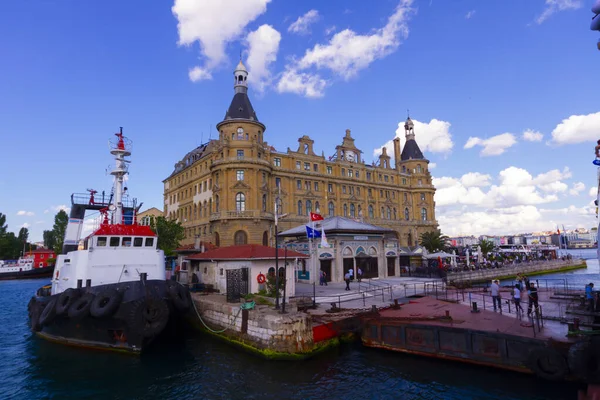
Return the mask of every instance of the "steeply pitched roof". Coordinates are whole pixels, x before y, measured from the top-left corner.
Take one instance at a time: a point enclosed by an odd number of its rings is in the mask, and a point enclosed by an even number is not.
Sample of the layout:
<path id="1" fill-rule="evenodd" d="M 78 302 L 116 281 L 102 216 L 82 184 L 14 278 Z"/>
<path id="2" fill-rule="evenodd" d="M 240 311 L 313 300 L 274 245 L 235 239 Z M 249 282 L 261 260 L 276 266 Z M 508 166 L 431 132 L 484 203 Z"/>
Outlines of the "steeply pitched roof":
<path id="1" fill-rule="evenodd" d="M 364 233 L 380 234 L 393 232 L 392 230 L 385 228 L 347 218 L 337 216 L 326 218 L 322 221 L 321 221 L 323 229 L 326 233 L 333 232 Z M 280 236 L 299 236 L 306 235 L 306 225 L 301 225 L 278 234 Z"/>
<path id="2" fill-rule="evenodd" d="M 423 153 L 421 151 L 418 145 L 414 139 L 408 139 L 401 154 L 401 160 L 406 161 L 412 159 L 424 159 Z"/>
<path id="3" fill-rule="evenodd" d="M 225 247 L 191 255 L 186 259 L 193 260 L 254 260 L 275 259 L 275 248 L 271 247 L 253 244 L 248 244 L 244 245 Z M 291 250 L 287 250 L 287 254 L 283 248 L 278 248 L 278 256 L 281 260 L 287 255 L 287 258 L 307 258 L 310 256 Z"/>
<path id="4" fill-rule="evenodd" d="M 255 121 L 259 121 L 248 97 L 247 93 L 242 92 L 240 93 L 235 93 L 231 103 L 227 112 L 226 113 L 224 120 L 237 119 L 243 119 Z"/>

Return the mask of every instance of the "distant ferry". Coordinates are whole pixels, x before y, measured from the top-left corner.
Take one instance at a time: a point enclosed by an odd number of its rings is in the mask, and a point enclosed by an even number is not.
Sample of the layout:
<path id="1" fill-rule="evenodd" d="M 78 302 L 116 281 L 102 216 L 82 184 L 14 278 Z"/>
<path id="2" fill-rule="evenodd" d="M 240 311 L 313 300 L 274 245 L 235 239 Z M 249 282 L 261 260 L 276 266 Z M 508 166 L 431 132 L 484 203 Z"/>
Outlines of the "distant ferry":
<path id="1" fill-rule="evenodd" d="M 31 252 L 27 255 L 16 260 L 0 260 L 0 280 L 21 279 L 42 278 L 51 277 L 54 270 L 54 263 L 48 263 L 48 260 L 54 258 L 54 252 L 51 250 L 43 249 L 39 249 Z"/>

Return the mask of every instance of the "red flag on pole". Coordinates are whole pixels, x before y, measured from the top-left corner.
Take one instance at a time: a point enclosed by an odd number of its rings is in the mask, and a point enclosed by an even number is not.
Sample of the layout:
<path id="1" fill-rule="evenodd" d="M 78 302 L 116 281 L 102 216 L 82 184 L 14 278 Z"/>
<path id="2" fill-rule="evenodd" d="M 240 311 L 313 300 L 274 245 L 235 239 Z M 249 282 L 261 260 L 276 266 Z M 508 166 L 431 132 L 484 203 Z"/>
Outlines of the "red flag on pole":
<path id="1" fill-rule="evenodd" d="M 310 212 L 310 220 L 313 221 L 317 221 L 324 220 L 324 219 L 321 215 L 316 213 Z"/>

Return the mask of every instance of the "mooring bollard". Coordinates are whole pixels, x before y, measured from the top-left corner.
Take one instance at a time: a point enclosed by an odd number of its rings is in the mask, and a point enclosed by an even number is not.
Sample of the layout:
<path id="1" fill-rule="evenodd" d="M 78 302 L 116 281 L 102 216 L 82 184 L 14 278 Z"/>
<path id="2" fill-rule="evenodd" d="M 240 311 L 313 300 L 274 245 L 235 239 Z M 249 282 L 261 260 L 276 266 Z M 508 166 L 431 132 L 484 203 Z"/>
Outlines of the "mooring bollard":
<path id="1" fill-rule="evenodd" d="M 446 310 L 445 313 L 446 318 L 450 318 L 450 311 L 448 310 Z"/>
<path id="2" fill-rule="evenodd" d="M 477 302 L 472 302 L 472 308 L 471 312 L 474 313 L 479 313 L 480 311 L 478 309 Z"/>

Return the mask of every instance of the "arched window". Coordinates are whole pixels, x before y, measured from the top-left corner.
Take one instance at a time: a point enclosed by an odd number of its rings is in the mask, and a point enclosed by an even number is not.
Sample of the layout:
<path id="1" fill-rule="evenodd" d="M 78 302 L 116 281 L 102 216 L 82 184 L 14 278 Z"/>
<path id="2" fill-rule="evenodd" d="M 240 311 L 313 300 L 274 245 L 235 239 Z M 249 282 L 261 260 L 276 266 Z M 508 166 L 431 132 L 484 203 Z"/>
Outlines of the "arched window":
<path id="1" fill-rule="evenodd" d="M 404 218 L 407 222 L 409 219 L 409 209 L 407 208 L 405 208 L 404 213 Z"/>
<path id="2" fill-rule="evenodd" d="M 243 245 L 247 244 L 247 235 L 245 231 L 241 230 L 238 230 L 234 235 L 234 244 L 237 245 Z"/>
<path id="3" fill-rule="evenodd" d="M 245 196 L 244 194 L 240 192 L 241 193 L 237 193 L 235 199 L 236 207 L 236 211 L 239 212 L 245 211 Z"/>
<path id="4" fill-rule="evenodd" d="M 315 204 L 315 211 L 316 213 L 320 213 L 320 205 L 318 201 L 316 201 Z"/>
<path id="5" fill-rule="evenodd" d="M 312 211 L 312 201 L 310 200 L 306 200 L 306 211 L 307 215 L 311 215 L 310 214 Z"/>
<path id="6" fill-rule="evenodd" d="M 350 215 L 351 217 L 355 217 L 355 206 L 356 205 L 352 204 L 350 206 Z"/>
<path id="7" fill-rule="evenodd" d="M 419 163 L 417 166 L 417 173 L 421 173 L 421 166 Z"/>
<path id="8" fill-rule="evenodd" d="M 196 219 L 197 217 L 197 206 L 195 203 L 194 206 L 193 219 Z"/>
<path id="9" fill-rule="evenodd" d="M 220 210 L 219 196 L 217 194 L 215 197 L 215 212 L 217 212 L 217 214 Z"/>
<path id="10" fill-rule="evenodd" d="M 212 213 L 212 199 L 213 198 L 209 199 L 209 214 Z"/>
<path id="11" fill-rule="evenodd" d="M 268 195 L 264 194 L 262 196 L 262 211 L 265 212 L 266 212 L 267 208 L 267 196 Z"/>
<path id="12" fill-rule="evenodd" d="M 343 213 L 344 217 L 347 217 L 348 215 L 348 208 L 347 204 L 344 204 L 343 207 Z"/>
<path id="13" fill-rule="evenodd" d="M 387 219 L 390 220 L 391 220 L 391 211 L 390 207 L 387 207 Z"/>
<path id="14" fill-rule="evenodd" d="M 421 219 L 424 221 L 428 220 L 427 219 L 427 210 L 426 208 L 422 208 L 421 213 Z"/>
<path id="15" fill-rule="evenodd" d="M 299 215 L 303 215 L 303 208 L 302 201 L 299 200 L 297 204 L 297 214 Z"/>
<path id="16" fill-rule="evenodd" d="M 382 205 L 380 212 L 381 210 L 380 216 L 381 218 L 385 218 L 385 210 L 383 206 Z"/>
<path id="17" fill-rule="evenodd" d="M 362 214 L 362 208 L 360 204 L 358 207 L 358 216 L 360 217 L 364 216 Z"/>
<path id="18" fill-rule="evenodd" d="M 328 215 L 331 217 L 333 217 L 335 213 L 335 207 L 333 202 L 329 202 L 328 207 Z"/>
<path id="19" fill-rule="evenodd" d="M 204 217 L 207 217 L 208 215 L 208 204 L 206 200 L 205 199 L 203 206 L 204 213 Z"/>
<path id="20" fill-rule="evenodd" d="M 215 232 L 215 244 L 218 248 L 220 245 L 220 236 L 218 232 Z"/>
<path id="21" fill-rule="evenodd" d="M 268 246 L 268 231 L 264 231 L 263 236 L 262 242 L 263 246 Z"/>
<path id="22" fill-rule="evenodd" d="M 397 218 L 397 212 L 396 208 L 393 208 L 393 219 L 396 220 Z"/>
<path id="23" fill-rule="evenodd" d="M 368 215 L 370 219 L 374 218 L 374 210 L 372 205 L 369 205 L 368 208 Z"/>
<path id="24" fill-rule="evenodd" d="M 402 166 L 402 172 L 405 173 L 406 171 L 406 167 L 404 166 Z"/>

